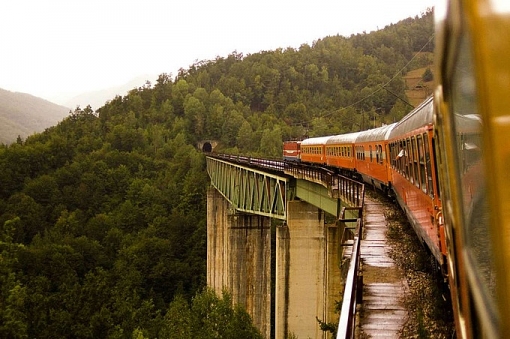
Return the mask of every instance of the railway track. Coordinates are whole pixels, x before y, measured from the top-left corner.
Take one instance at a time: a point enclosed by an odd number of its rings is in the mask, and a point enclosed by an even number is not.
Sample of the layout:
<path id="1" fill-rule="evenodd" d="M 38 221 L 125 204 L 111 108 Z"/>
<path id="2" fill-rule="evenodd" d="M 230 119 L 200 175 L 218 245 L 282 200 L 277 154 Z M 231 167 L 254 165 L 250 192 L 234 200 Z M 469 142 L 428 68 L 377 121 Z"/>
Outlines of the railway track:
<path id="1" fill-rule="evenodd" d="M 356 338 L 406 338 L 410 337 L 431 338 L 452 338 L 454 327 L 449 296 L 438 281 L 436 273 L 430 263 L 430 255 L 420 243 L 404 215 L 397 204 L 369 190 L 365 196 L 364 221 L 364 228 L 361 244 L 361 258 L 363 279 L 362 302 L 358 305 L 357 334 Z"/>

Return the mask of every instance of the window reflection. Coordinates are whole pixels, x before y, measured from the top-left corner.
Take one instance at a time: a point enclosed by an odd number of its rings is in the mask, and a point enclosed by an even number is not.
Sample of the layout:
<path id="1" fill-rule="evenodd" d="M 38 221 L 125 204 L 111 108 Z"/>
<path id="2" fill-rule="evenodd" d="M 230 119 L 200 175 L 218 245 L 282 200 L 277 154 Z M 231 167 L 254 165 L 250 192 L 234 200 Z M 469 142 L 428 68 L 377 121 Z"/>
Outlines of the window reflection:
<path id="1" fill-rule="evenodd" d="M 462 209 L 464 221 L 464 239 L 470 263 L 474 267 L 481 291 L 494 304 L 495 284 L 495 279 L 492 254 L 492 247 L 489 231 L 489 217 L 485 187 L 485 175 L 483 166 L 482 141 L 481 135 L 483 123 L 477 109 L 477 97 L 472 58 L 468 37 L 464 36 L 461 41 L 460 50 L 455 71 L 453 76 L 452 91 L 452 104 L 454 112 L 454 124 L 456 139 L 456 147 L 459 183 L 462 196 Z"/>

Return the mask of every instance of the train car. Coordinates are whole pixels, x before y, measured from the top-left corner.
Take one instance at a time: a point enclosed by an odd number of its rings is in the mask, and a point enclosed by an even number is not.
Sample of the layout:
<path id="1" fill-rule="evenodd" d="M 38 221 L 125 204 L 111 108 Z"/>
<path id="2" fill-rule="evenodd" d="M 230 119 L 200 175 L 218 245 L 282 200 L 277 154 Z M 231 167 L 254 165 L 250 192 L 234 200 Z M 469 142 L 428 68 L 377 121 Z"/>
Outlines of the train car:
<path id="1" fill-rule="evenodd" d="M 391 173 L 389 169 L 388 148 L 388 136 L 397 123 L 392 124 L 360 132 L 355 141 L 354 146 L 356 154 L 356 170 L 362 176 L 363 181 L 379 189 L 384 192 L 388 192 L 390 187 Z"/>
<path id="2" fill-rule="evenodd" d="M 284 142 L 283 143 L 283 157 L 284 161 L 291 161 L 296 162 L 300 161 L 300 157 L 301 149 L 300 151 L 301 141 L 286 141 Z"/>
<path id="3" fill-rule="evenodd" d="M 325 146 L 327 142 L 331 136 L 326 136 L 324 137 L 317 137 L 306 139 L 301 142 L 301 161 L 303 162 L 314 163 L 323 165 L 326 164 L 326 159 Z"/>
<path id="4" fill-rule="evenodd" d="M 510 187 L 508 183 L 510 170 L 510 75 L 510 60 L 507 56 L 510 50 L 510 6 L 507 0 L 452 0 L 444 3 L 439 3 L 435 10 L 436 26 L 435 74 L 437 85 L 434 95 L 438 165 L 441 187 L 447 249 L 448 277 L 456 323 L 456 334 L 458 338 L 505 338 L 510 332 Z"/>
<path id="5" fill-rule="evenodd" d="M 406 213 L 410 222 L 418 236 L 426 245 L 440 266 L 444 270 L 445 257 L 446 253 L 444 233 L 444 228 L 440 225 L 439 214 L 441 204 L 435 168 L 433 130 L 433 98 L 429 97 L 394 126 L 389 135 L 388 141 L 391 158 L 391 164 L 390 168 L 393 190 L 398 202 Z"/>
<path id="6" fill-rule="evenodd" d="M 339 173 L 345 176 L 352 176 L 356 169 L 356 159 L 354 149 L 354 142 L 360 133 L 359 131 L 354 133 L 351 133 L 333 136 L 328 139 L 325 146 L 326 150 L 326 162 L 328 166 L 334 167 L 339 169 Z"/>

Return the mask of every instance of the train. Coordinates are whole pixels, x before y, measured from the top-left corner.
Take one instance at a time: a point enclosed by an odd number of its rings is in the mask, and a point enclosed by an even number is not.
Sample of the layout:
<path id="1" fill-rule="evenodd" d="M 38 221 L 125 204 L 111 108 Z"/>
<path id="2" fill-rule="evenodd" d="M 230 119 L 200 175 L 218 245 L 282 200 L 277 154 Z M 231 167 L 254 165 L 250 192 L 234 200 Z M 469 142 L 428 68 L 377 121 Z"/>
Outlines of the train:
<path id="1" fill-rule="evenodd" d="M 338 135 L 309 138 L 301 141 L 287 141 L 283 143 L 284 160 L 305 163 L 311 165 L 325 167 L 342 175 L 357 179 L 396 198 L 399 204 L 406 213 L 416 233 L 430 251 L 445 276 L 447 269 L 445 231 L 441 221 L 441 203 L 435 159 L 433 101 L 434 97 L 430 96 L 398 122 L 363 131 Z"/>
<path id="2" fill-rule="evenodd" d="M 434 8 L 435 20 L 435 83 L 433 94 L 398 122 L 366 131 L 319 137 L 284 143 L 284 149 L 294 148 L 290 161 L 301 161 L 316 166 L 328 166 L 345 175 L 350 175 L 393 195 L 407 215 L 418 236 L 430 251 L 448 282 L 455 319 L 456 338 L 504 338 L 510 334 L 510 184 L 510 60 L 505 52 L 510 52 L 510 3 L 505 0 L 450 0 L 438 2 Z"/>

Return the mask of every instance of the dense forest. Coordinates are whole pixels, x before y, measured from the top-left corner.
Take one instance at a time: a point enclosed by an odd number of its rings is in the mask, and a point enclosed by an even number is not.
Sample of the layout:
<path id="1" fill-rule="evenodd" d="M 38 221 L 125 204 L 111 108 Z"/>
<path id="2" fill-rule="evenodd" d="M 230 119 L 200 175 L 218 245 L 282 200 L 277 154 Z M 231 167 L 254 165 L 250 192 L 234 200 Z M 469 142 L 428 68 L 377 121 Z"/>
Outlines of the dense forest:
<path id="1" fill-rule="evenodd" d="M 370 34 L 326 37 L 296 49 L 289 48 L 246 55 L 236 52 L 213 60 L 197 62 L 175 75 L 161 74 L 155 84 L 147 83 L 122 97 L 116 97 L 97 110 L 77 108 L 58 125 L 13 144 L 0 146 L 0 338 L 192 338 L 257 338 L 261 336 L 253 327 L 246 312 L 232 305 L 229 294 L 218 296 L 206 289 L 206 192 L 209 182 L 205 169 L 205 157 L 196 146 L 202 140 L 215 140 L 219 151 L 280 157 L 282 140 L 360 130 L 376 124 L 395 121 L 412 108 L 405 102 L 405 85 L 402 77 L 410 70 L 430 65 L 433 48 L 433 19 L 430 11 L 421 16 L 407 19 Z"/>

